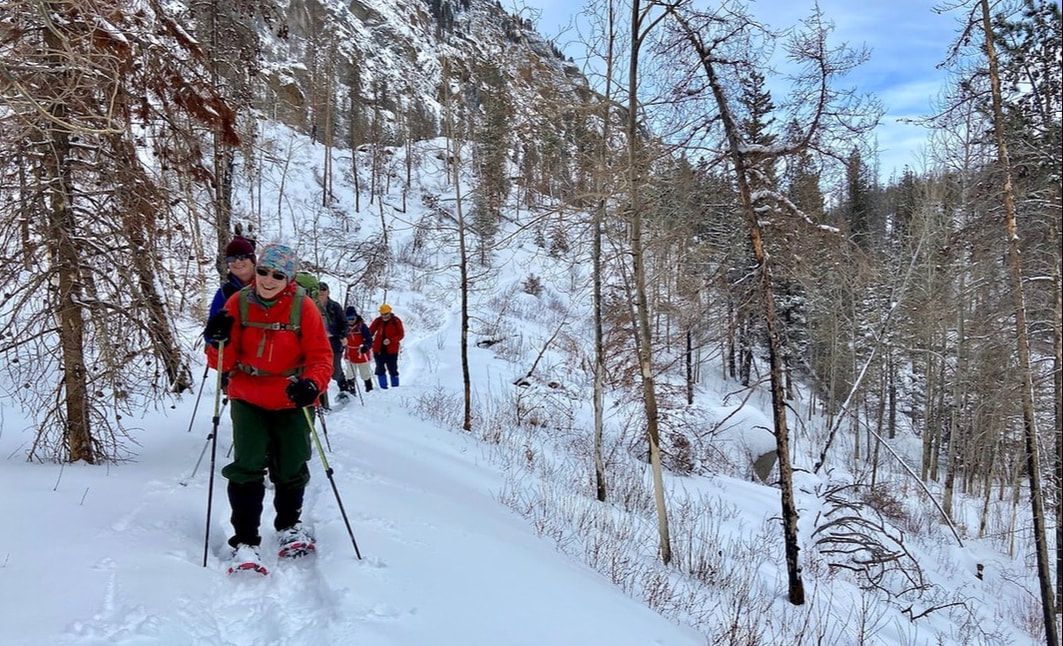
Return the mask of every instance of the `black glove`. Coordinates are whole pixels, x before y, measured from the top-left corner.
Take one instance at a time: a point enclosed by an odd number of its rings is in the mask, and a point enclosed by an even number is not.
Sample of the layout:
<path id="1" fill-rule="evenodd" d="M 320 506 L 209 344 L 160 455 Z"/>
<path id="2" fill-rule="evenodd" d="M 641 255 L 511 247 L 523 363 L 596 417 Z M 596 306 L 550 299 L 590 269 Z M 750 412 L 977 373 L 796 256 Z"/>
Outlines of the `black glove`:
<path id="1" fill-rule="evenodd" d="M 222 309 L 209 318 L 204 332 L 205 336 L 212 344 L 216 346 L 223 342 L 228 343 L 231 339 L 232 328 L 235 322 L 234 318 L 229 314 L 227 310 Z"/>
<path id="2" fill-rule="evenodd" d="M 310 379 L 304 378 L 291 382 L 286 389 L 286 393 L 289 399 L 298 407 L 303 407 L 311 405 L 316 401 L 319 395 L 319 389 L 316 383 Z"/>
<path id="3" fill-rule="evenodd" d="M 371 347 L 369 344 L 365 344 L 360 347 L 360 353 L 363 354 L 368 354 L 370 351 Z"/>

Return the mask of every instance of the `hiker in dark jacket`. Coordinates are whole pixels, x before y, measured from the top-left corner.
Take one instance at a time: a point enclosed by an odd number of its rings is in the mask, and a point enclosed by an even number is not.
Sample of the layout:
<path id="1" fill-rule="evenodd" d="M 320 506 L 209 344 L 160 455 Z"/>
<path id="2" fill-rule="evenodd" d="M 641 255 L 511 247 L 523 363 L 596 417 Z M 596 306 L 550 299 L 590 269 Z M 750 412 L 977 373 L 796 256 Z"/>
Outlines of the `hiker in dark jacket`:
<path id="1" fill-rule="evenodd" d="M 226 279 L 215 293 L 208 314 L 208 319 L 222 309 L 229 297 L 244 287 L 254 282 L 256 263 L 254 242 L 241 236 L 236 236 L 228 244 L 225 249 L 225 259 L 228 272 Z M 205 348 L 209 363 L 216 363 L 216 351 L 204 334 L 206 342 Z M 223 379 L 223 388 L 227 390 L 228 379 L 226 375 Z"/>
<path id="2" fill-rule="evenodd" d="M 333 354 L 333 374 L 332 378 L 340 387 L 342 393 L 345 389 L 346 378 L 343 369 L 343 358 L 349 332 L 349 325 L 346 318 L 344 308 L 337 302 L 331 299 L 329 295 L 329 286 L 323 282 L 318 283 L 318 306 L 322 313 Z M 322 398 L 322 407 L 328 410 L 327 398 Z"/>

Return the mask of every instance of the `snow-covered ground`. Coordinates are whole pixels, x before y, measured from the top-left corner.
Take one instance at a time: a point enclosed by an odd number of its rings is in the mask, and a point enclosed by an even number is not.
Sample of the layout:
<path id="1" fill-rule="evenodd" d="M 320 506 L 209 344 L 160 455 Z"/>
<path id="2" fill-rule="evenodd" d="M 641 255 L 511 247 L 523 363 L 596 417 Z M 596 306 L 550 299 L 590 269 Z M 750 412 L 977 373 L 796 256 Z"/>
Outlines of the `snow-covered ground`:
<path id="1" fill-rule="evenodd" d="M 330 451 L 325 453 L 363 558 L 358 559 L 317 453 L 303 516 L 318 534 L 318 555 L 282 564 L 266 556 L 269 577 L 225 575 L 228 506 L 223 478 L 216 476 L 207 568 L 202 566 L 210 459 L 209 449 L 195 478 L 188 481 L 210 431 L 215 388 L 209 379 L 191 432 L 187 432 L 195 397 L 141 419 L 137 461 L 111 466 L 28 464 L 23 458 L 30 431 L 20 429 L 7 412 L 0 441 L 0 519 L 0 643 L 13 646 L 100 645 L 321 645 L 395 646 L 692 645 L 704 643 L 694 631 L 676 625 L 627 596 L 594 571 L 557 552 L 551 542 L 535 536 L 525 521 L 495 500 L 503 478 L 474 439 L 418 419 L 406 408 L 423 390 L 437 385 L 436 374 L 428 382 L 417 348 L 426 334 L 413 328 L 402 362 L 403 386 L 385 391 L 375 390 L 326 418 Z M 231 420 L 221 415 L 217 467 L 223 466 L 231 435 Z M 266 526 L 271 521 L 267 492 Z"/>
<path id="2" fill-rule="evenodd" d="M 207 567 L 203 563 L 210 453 L 190 479 L 210 432 L 215 390 L 211 372 L 192 424 L 195 395 L 187 395 L 130 419 L 132 461 L 98 466 L 26 463 L 34 430 L 7 399 L 0 404 L 0 646 L 174 645 L 539 646 L 678 646 L 716 644 L 789 646 L 804 630 L 805 643 L 888 646 L 1028 644 L 1040 618 L 1024 504 L 994 497 L 986 539 L 976 539 L 982 500 L 959 494 L 954 512 L 963 547 L 943 524 L 930 498 L 900 464 L 919 464 L 919 438 L 905 429 L 883 452 L 872 493 L 896 515 L 871 535 L 887 547 L 907 550 L 875 589 L 866 589 L 867 578 L 830 563 L 847 557 L 817 549 L 832 489 L 849 496 L 866 463 L 852 459 L 856 434 L 840 432 L 823 471 L 812 473 L 828 422 L 807 409 L 808 395 L 794 399 L 792 450 L 807 603 L 798 608 L 787 602 L 778 490 L 753 478 L 750 461 L 773 444 L 769 400 L 762 388 L 746 392 L 705 359 L 693 407 L 674 395 L 683 376 L 663 373 L 657 383 L 674 394 L 664 412 L 670 424 L 699 436 L 696 474 L 665 476 L 676 561 L 667 569 L 659 564 L 648 466 L 640 459 L 642 411 L 621 392 L 609 393 L 606 438 L 611 498 L 606 506 L 593 501 L 587 348 L 591 334 L 586 249 L 551 257 L 526 230 L 494 251 L 490 272 L 477 272 L 471 303 L 470 369 L 476 417 L 474 433 L 461 432 L 460 327 L 452 220 L 423 205 L 453 200 L 441 141 L 419 143 L 418 171 L 407 195 L 397 178 L 385 199 L 355 211 L 351 178 L 337 176 L 335 206 L 320 209 L 320 147 L 284 128 L 263 122 L 260 147 L 281 152 L 276 161 L 262 156 L 264 181 L 241 200 L 263 242 L 290 241 L 337 287 L 368 317 L 385 298 L 406 324 L 399 389 L 376 390 L 327 417 L 330 467 L 363 557 L 358 560 L 319 456 L 315 454 L 304 516 L 318 537 L 318 554 L 307 561 L 265 564 L 273 571 L 264 579 L 225 575 L 229 510 L 220 473 L 215 479 Z M 380 245 L 382 221 L 389 227 L 391 255 L 372 288 L 359 284 L 366 246 Z M 226 410 L 221 417 L 215 474 L 226 462 L 231 426 Z M 178 324 L 187 347 L 194 344 L 201 322 L 191 311 Z M 536 376 L 527 390 L 512 385 L 535 365 Z M 532 275 L 543 283 L 539 297 L 521 288 Z M 405 150 L 395 149 L 390 164 L 402 170 Z M 484 429 L 501 431 L 496 443 L 483 442 Z M 216 285 L 206 281 L 198 300 L 211 298 Z M 914 572 L 922 588 L 912 592 L 908 575 Z"/>

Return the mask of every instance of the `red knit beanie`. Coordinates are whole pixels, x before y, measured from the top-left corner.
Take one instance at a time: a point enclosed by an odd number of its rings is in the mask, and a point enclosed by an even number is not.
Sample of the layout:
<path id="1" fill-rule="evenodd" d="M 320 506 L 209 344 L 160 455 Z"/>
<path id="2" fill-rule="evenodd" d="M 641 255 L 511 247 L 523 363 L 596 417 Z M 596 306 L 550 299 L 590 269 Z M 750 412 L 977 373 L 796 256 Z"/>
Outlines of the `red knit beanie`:
<path id="1" fill-rule="evenodd" d="M 230 257 L 244 255 L 249 255 L 252 262 L 255 262 L 254 247 L 252 242 L 241 236 L 233 237 L 231 242 L 225 247 L 225 256 Z"/>

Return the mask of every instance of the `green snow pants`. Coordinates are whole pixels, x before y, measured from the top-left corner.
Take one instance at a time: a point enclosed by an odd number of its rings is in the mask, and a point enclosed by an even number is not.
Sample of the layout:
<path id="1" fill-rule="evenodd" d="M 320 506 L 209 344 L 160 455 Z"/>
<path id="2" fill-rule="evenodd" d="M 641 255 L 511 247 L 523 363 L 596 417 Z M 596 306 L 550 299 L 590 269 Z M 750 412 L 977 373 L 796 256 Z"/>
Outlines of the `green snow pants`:
<path id="1" fill-rule="evenodd" d="M 233 426 L 234 456 L 233 461 L 222 469 L 222 475 L 232 483 L 239 485 L 261 483 L 266 471 L 278 491 L 303 488 L 311 480 L 307 463 L 311 456 L 311 438 L 307 419 L 302 408 L 267 410 L 240 400 L 233 400 L 230 407 Z"/>

